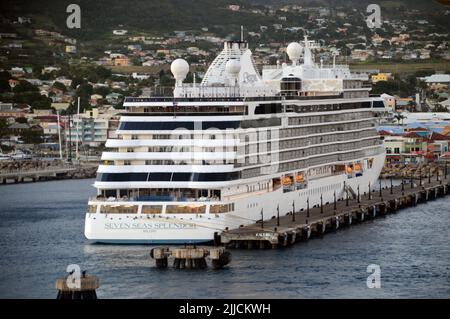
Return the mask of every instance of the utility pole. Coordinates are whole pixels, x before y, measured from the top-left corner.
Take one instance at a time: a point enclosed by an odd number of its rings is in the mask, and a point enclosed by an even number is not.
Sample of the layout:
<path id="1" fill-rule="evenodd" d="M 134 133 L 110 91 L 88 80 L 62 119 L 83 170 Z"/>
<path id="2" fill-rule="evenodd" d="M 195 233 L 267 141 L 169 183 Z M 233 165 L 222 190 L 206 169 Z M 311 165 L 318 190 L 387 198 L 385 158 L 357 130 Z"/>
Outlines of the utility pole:
<path id="1" fill-rule="evenodd" d="M 360 187 L 358 183 L 357 190 L 357 202 L 360 203 Z"/>
<path id="2" fill-rule="evenodd" d="M 70 164 L 72 161 L 71 144 L 71 130 L 72 120 L 70 110 L 69 112 L 69 137 L 68 150 L 68 154 L 67 159 Z"/>
<path id="3" fill-rule="evenodd" d="M 79 138 L 80 138 L 79 134 L 79 130 L 80 112 L 80 97 L 78 97 L 77 116 L 76 133 L 76 159 L 78 162 L 79 158 Z"/>
<path id="4" fill-rule="evenodd" d="M 58 134 L 59 150 L 60 160 L 64 159 L 63 158 L 62 149 L 61 136 L 60 119 L 59 112 L 57 109 L 57 130 Z"/>
<path id="5" fill-rule="evenodd" d="M 321 193 L 320 200 L 320 213 L 323 214 L 323 197 Z"/>
<path id="6" fill-rule="evenodd" d="M 263 207 L 261 210 L 261 228 L 264 229 L 264 220 Z"/>
<path id="7" fill-rule="evenodd" d="M 280 218 L 279 207 L 279 203 L 277 206 L 277 225 L 279 228 L 280 224 Z"/>
<path id="8" fill-rule="evenodd" d="M 309 203 L 309 196 L 307 199 L 307 218 L 311 217 L 310 216 Z"/>
<path id="9" fill-rule="evenodd" d="M 293 201 L 292 206 L 293 206 L 292 217 L 292 221 L 295 222 L 295 201 Z"/>
<path id="10" fill-rule="evenodd" d="M 337 209 L 336 193 L 336 191 L 334 191 L 334 192 L 334 211 L 338 210 Z"/>

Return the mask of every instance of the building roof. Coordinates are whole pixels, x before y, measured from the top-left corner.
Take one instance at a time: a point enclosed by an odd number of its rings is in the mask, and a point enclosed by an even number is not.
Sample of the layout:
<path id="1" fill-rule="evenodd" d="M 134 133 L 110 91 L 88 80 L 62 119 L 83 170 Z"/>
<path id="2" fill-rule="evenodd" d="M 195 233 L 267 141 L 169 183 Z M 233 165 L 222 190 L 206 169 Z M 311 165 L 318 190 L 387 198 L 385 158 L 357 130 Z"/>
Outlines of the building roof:
<path id="1" fill-rule="evenodd" d="M 15 123 L 11 125 L 7 128 L 12 129 L 27 129 L 31 127 L 28 124 L 24 123 Z"/>
<path id="2" fill-rule="evenodd" d="M 435 140 L 448 141 L 450 140 L 450 137 L 445 135 L 444 135 L 434 132 L 433 131 L 429 137 L 429 139 L 435 141 Z"/>
<path id="3" fill-rule="evenodd" d="M 450 83 L 450 75 L 446 74 L 433 74 L 433 75 L 426 77 L 425 78 L 425 82 L 428 83 Z"/>
<path id="4" fill-rule="evenodd" d="M 378 134 L 381 136 L 388 136 L 392 135 L 392 133 L 384 130 L 380 130 L 379 132 L 378 130 Z"/>
<path id="5" fill-rule="evenodd" d="M 403 135 L 403 136 L 407 138 L 424 138 L 416 132 L 409 132 Z"/>

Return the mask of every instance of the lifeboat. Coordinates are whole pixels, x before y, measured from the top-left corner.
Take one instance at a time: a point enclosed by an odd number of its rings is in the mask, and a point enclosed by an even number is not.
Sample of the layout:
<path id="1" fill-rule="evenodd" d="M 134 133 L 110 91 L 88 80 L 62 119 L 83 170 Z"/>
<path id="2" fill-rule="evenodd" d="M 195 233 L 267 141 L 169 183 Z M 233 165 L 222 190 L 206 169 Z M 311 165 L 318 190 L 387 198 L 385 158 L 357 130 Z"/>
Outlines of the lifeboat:
<path id="1" fill-rule="evenodd" d="M 302 183 L 304 182 L 304 178 L 303 174 L 299 174 L 295 175 L 295 182 L 298 183 Z"/>
<path id="2" fill-rule="evenodd" d="M 283 186 L 291 186 L 292 182 L 291 178 L 289 177 L 284 177 L 283 176 L 282 181 Z"/>
<path id="3" fill-rule="evenodd" d="M 361 171 L 361 165 L 358 163 L 357 163 L 353 166 L 355 167 L 355 171 L 357 171 L 357 172 Z"/>
<path id="4" fill-rule="evenodd" d="M 348 166 L 346 169 L 347 174 L 352 174 L 353 170 L 352 167 Z"/>

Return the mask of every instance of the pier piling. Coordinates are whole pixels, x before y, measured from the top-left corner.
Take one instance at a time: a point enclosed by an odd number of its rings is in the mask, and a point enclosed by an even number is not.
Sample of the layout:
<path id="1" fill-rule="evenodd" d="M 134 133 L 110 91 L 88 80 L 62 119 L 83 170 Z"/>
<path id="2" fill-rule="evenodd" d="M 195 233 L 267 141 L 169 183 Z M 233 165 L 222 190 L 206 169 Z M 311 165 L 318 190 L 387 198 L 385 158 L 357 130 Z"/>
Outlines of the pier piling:
<path id="1" fill-rule="evenodd" d="M 207 248 L 192 246 L 187 246 L 182 248 L 156 247 L 150 250 L 150 257 L 155 260 L 155 266 L 159 269 L 166 269 L 168 266 L 168 261 L 169 257 L 173 257 L 173 269 L 203 269 L 207 268 L 206 256 L 210 258 L 213 269 L 221 269 L 231 261 L 231 254 L 223 247 Z M 241 247 L 241 241 L 234 244 L 239 248 Z M 249 245 L 250 241 L 247 243 L 249 248 L 253 246 Z"/>
<path id="2" fill-rule="evenodd" d="M 74 287 L 67 285 L 67 278 L 61 278 L 57 279 L 55 287 L 58 291 L 57 295 L 57 299 L 62 300 L 74 300 L 78 299 L 83 300 L 93 299 L 97 299 L 96 289 L 98 289 L 100 284 L 99 279 L 94 276 L 87 276 L 84 271 L 80 278 L 79 285 L 74 285 L 77 287 Z"/>

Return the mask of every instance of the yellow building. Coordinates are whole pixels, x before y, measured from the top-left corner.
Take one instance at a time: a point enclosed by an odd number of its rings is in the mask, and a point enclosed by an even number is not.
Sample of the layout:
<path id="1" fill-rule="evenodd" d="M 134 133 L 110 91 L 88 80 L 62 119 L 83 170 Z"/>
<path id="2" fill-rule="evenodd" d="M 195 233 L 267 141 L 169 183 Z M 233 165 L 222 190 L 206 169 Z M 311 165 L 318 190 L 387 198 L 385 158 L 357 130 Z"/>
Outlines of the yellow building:
<path id="1" fill-rule="evenodd" d="M 376 83 L 380 81 L 387 81 L 392 78 L 392 74 L 390 73 L 379 73 L 371 76 L 371 79 L 372 83 Z"/>
<path id="2" fill-rule="evenodd" d="M 114 66 L 129 66 L 129 58 L 125 56 L 120 56 L 122 57 L 116 57 L 114 60 Z"/>

